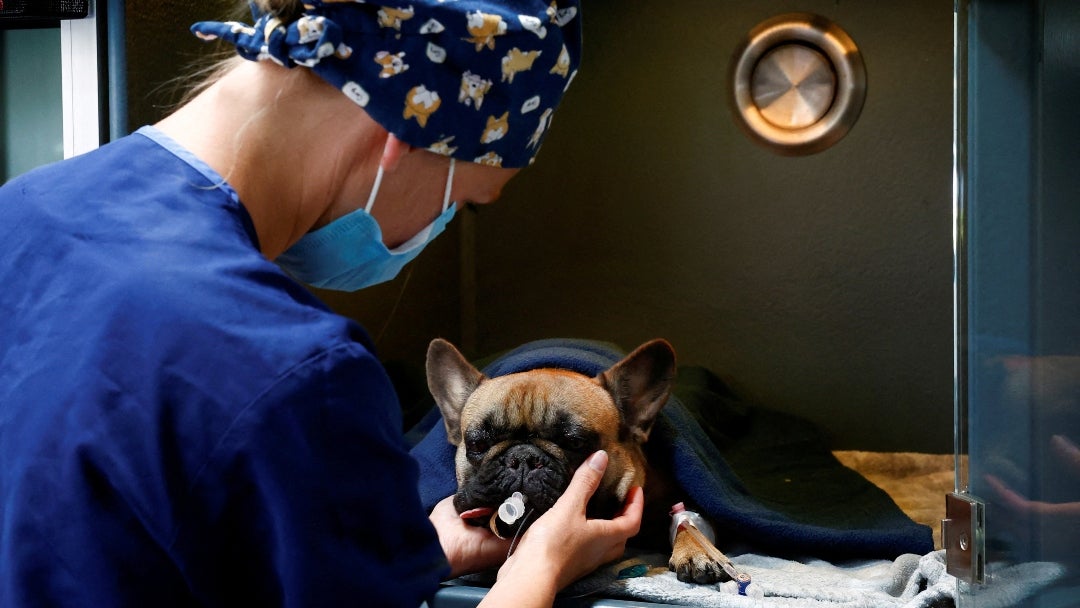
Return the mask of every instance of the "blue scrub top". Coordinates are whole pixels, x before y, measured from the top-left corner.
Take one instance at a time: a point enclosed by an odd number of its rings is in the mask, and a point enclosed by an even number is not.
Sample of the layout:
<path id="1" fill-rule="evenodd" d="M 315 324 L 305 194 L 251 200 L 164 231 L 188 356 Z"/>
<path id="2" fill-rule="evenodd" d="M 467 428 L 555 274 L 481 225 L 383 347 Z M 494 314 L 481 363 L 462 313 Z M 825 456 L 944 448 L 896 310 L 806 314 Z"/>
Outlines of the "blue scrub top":
<path id="1" fill-rule="evenodd" d="M 157 130 L 145 128 L 96 151 L 24 174 L 0 188 L 0 420 L 0 606 L 418 606 L 450 571 L 417 493 L 418 470 L 403 442 L 399 402 L 364 330 L 332 312 L 260 254 L 252 221 L 225 180 Z"/>

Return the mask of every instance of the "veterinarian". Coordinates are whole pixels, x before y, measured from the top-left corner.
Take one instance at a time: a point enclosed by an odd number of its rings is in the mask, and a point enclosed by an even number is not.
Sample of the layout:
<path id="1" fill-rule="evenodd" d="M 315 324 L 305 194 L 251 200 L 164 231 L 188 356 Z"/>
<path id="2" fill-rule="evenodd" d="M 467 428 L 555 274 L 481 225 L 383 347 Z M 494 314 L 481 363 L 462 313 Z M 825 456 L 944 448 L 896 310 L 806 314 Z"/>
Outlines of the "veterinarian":
<path id="1" fill-rule="evenodd" d="M 421 508 L 416 489 L 419 472 L 403 443 L 399 402 L 363 328 L 331 312 L 299 283 L 350 291 L 390 279 L 448 224 L 460 202 L 491 203 L 514 173 L 531 163 L 580 60 L 580 13 L 571 0 L 412 0 L 399 10 L 343 0 L 259 1 L 251 24 L 204 22 L 192 27 L 201 38 L 224 40 L 240 53 L 190 100 L 161 122 L 84 155 L 25 174 L 0 188 L 0 242 L 6 255 L 0 274 L 0 606 L 418 606 L 448 576 L 502 564 L 490 602 L 550 606 L 555 590 L 619 554 L 640 523 L 640 490 L 614 520 L 587 521 L 583 510 L 607 463 L 601 451 L 579 469 L 566 496 L 522 538 L 508 561 L 509 543 L 455 519 L 443 504 L 429 515 Z"/>

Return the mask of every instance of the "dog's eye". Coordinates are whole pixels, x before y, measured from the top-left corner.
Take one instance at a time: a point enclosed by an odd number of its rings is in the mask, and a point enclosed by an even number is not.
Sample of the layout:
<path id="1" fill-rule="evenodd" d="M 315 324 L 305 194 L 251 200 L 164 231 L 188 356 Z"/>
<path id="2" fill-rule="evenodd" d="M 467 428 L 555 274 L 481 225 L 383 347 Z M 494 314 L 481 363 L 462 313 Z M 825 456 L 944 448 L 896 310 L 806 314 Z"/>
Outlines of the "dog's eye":
<path id="1" fill-rule="evenodd" d="M 599 448 L 599 436 L 594 432 L 579 426 L 564 429 L 557 442 L 563 450 L 578 452 L 591 451 Z"/>
<path id="2" fill-rule="evenodd" d="M 471 457 L 479 457 L 486 453 L 490 447 L 489 443 L 484 440 L 468 440 L 466 443 L 466 447 L 467 455 Z"/>
<path id="3" fill-rule="evenodd" d="M 574 450 L 578 450 L 582 449 L 585 445 L 586 441 L 583 437 L 571 436 L 566 438 L 562 443 L 564 449 Z"/>

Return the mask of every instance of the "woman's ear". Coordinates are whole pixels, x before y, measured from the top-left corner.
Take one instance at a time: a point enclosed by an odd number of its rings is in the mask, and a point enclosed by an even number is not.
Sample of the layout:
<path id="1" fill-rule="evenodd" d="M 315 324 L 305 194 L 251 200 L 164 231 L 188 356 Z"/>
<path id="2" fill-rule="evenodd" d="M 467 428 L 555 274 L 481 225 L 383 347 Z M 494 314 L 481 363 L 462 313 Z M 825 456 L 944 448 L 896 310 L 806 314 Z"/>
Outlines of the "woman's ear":
<path id="1" fill-rule="evenodd" d="M 394 170 L 402 157 L 413 150 L 413 147 L 397 138 L 393 133 L 388 133 L 387 139 L 385 143 L 383 153 L 380 164 L 385 172 L 390 172 Z"/>

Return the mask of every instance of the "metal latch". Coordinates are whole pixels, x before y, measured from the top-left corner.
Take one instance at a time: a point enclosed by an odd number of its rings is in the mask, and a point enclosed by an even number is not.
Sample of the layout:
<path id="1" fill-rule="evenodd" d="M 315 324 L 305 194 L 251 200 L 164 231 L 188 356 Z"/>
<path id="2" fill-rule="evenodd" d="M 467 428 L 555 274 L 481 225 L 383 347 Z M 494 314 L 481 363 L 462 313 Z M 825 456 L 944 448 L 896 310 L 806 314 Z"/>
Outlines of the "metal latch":
<path id="1" fill-rule="evenodd" d="M 946 518 L 942 520 L 942 535 L 946 556 L 946 571 L 958 579 L 972 584 L 985 582 L 985 534 L 984 503 L 971 495 L 959 493 L 952 493 L 946 496 Z"/>

